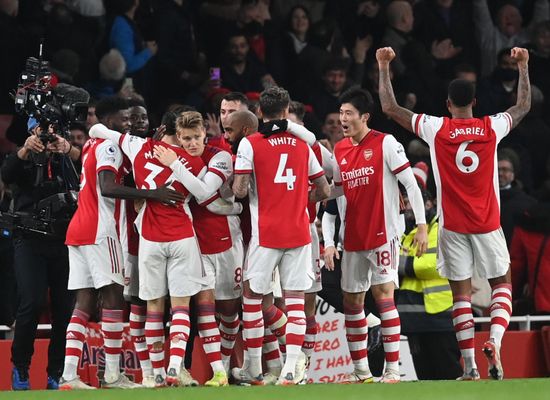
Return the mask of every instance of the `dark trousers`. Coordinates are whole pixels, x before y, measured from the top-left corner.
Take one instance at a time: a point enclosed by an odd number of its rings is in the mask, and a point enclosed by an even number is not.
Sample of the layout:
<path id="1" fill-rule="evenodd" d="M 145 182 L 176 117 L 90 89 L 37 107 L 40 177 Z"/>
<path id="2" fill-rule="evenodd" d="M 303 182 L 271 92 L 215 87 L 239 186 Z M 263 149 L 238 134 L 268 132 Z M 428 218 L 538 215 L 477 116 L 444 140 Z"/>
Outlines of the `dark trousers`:
<path id="1" fill-rule="evenodd" d="M 15 305 L 16 287 L 13 266 L 13 241 L 10 239 L 0 238 L 0 319 L 0 325 L 6 325 L 10 326 L 13 324 L 15 317 Z"/>
<path id="2" fill-rule="evenodd" d="M 431 332 L 429 333 L 407 334 L 411 354 L 416 373 L 419 380 L 453 380 L 463 375 L 463 370 L 460 361 L 460 352 L 454 332 Z"/>
<path id="3" fill-rule="evenodd" d="M 52 327 L 48 352 L 48 364 L 47 371 L 48 375 L 56 378 L 60 377 L 62 372 L 65 352 L 65 341 L 66 329 L 69 322 L 74 304 L 73 294 L 67 290 L 69 269 L 68 258 L 68 251 L 62 240 L 56 241 L 44 238 L 17 237 L 14 242 L 14 267 L 17 286 L 17 296 L 18 302 L 16 314 L 16 323 L 12 348 L 12 361 L 15 366 L 21 369 L 27 369 L 30 365 L 34 349 L 34 342 L 40 315 L 48 305 L 48 288 L 49 292 Z"/>

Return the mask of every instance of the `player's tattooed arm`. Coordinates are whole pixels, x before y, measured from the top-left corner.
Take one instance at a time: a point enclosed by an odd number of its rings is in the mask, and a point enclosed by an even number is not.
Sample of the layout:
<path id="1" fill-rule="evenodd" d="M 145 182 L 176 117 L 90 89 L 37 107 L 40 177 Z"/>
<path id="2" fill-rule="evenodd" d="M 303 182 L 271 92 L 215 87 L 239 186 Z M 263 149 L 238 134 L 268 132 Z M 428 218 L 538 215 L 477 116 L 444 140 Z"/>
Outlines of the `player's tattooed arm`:
<path id="1" fill-rule="evenodd" d="M 243 198 L 247 196 L 250 179 L 251 174 L 235 174 L 232 188 L 234 193 L 237 198 Z"/>
<path id="2" fill-rule="evenodd" d="M 396 100 L 391 82 L 389 64 L 395 57 L 395 53 L 391 47 L 377 49 L 376 56 L 379 67 L 379 96 L 383 112 L 404 128 L 412 132 L 413 132 L 412 120 L 413 112 L 403 107 L 399 106 Z"/>
<path id="3" fill-rule="evenodd" d="M 516 104 L 508 109 L 506 112 L 509 113 L 512 118 L 512 124 L 511 129 L 514 129 L 530 110 L 531 104 L 531 89 L 528 71 L 528 65 L 529 53 L 527 49 L 515 47 L 511 51 L 511 55 L 517 62 L 519 73 Z"/>
<path id="4" fill-rule="evenodd" d="M 330 187 L 326 178 L 324 175 L 323 175 L 313 180 L 313 184 L 315 185 L 309 194 L 309 202 L 318 202 L 328 198 L 330 194 Z"/>

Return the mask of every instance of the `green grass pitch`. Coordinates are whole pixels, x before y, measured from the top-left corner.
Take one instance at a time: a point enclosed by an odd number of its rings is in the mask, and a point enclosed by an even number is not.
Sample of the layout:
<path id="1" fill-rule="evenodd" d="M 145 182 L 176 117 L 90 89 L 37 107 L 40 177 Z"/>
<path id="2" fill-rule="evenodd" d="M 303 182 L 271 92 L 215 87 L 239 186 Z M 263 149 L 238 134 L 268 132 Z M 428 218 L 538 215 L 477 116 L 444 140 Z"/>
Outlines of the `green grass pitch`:
<path id="1" fill-rule="evenodd" d="M 417 400 L 442 400 L 446 399 L 483 400 L 501 399 L 550 400 L 550 378 L 546 379 L 521 379 L 500 381 L 456 382 L 451 381 L 439 382 L 404 382 L 394 385 L 371 384 L 365 385 L 354 385 L 322 384 L 286 387 L 237 387 L 233 386 L 220 388 L 179 388 L 119 390 L 77 391 L 56 392 L 46 391 L 11 392 L 0 392 L 0 399 L 13 400 L 59 400 L 86 400 L 90 399 L 115 400 L 231 400 L 318 400 L 326 399 L 335 400 Z"/>

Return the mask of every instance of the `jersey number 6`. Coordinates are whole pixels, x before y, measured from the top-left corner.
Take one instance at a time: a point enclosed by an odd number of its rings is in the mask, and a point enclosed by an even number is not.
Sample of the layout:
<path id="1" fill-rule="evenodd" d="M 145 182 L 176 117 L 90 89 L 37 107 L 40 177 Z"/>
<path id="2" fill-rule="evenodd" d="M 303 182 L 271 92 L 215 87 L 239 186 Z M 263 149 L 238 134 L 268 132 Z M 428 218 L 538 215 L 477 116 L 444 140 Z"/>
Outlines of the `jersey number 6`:
<path id="1" fill-rule="evenodd" d="M 462 172 L 468 174 L 474 172 L 478 168 L 479 164 L 479 158 L 476 153 L 470 150 L 467 150 L 467 146 L 473 141 L 471 140 L 461 143 L 456 154 L 455 161 L 457 168 Z M 470 165 L 465 165 L 464 161 L 468 157 L 471 161 Z"/>

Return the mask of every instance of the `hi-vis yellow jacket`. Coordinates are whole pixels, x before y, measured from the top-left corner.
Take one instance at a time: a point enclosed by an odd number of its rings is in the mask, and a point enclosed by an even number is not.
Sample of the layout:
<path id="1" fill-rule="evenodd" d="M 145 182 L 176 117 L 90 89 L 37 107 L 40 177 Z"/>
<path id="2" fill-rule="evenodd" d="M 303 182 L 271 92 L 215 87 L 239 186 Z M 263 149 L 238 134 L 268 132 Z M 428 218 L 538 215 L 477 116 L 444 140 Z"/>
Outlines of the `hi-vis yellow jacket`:
<path id="1" fill-rule="evenodd" d="M 403 237 L 402 242 L 401 257 L 405 256 L 405 275 L 400 286 L 400 290 L 404 291 L 409 290 L 423 295 L 425 312 L 429 314 L 436 314 L 452 308 L 452 293 L 447 279 L 441 277 L 436 268 L 437 245 L 438 237 L 438 223 L 435 217 L 430 223 L 428 227 L 428 248 L 426 253 L 420 257 L 415 257 L 416 253 L 416 249 L 411 247 L 412 242 L 417 229 L 415 228 L 408 234 Z M 410 311 L 415 312 L 422 312 L 420 308 L 421 304 L 410 304 Z"/>

